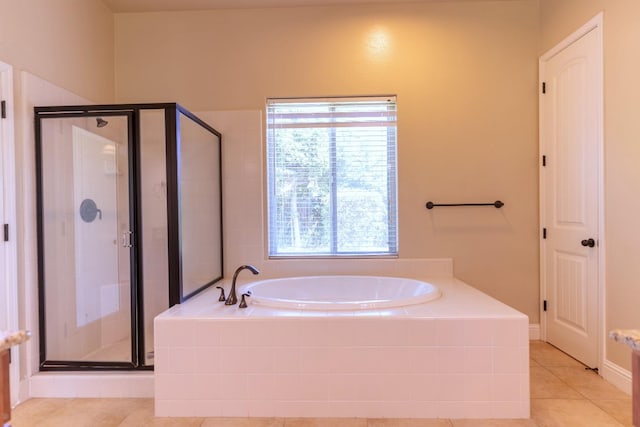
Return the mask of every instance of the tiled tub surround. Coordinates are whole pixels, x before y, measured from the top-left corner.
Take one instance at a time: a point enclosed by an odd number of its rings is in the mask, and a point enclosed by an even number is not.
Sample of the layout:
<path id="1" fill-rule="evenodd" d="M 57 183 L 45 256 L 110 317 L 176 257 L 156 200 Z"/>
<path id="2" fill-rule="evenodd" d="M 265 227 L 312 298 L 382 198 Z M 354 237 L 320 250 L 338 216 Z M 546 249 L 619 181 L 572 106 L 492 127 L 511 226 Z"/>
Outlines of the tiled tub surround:
<path id="1" fill-rule="evenodd" d="M 251 306 L 245 309 L 219 303 L 217 289 L 209 290 L 182 305 L 173 307 L 155 319 L 155 408 L 156 416 L 319 417 L 446 418 L 529 418 L 529 397 L 528 320 L 526 316 L 454 278 L 418 279 L 436 284 L 443 293 L 439 299 L 424 304 L 392 309 L 353 311 L 300 311 Z"/>

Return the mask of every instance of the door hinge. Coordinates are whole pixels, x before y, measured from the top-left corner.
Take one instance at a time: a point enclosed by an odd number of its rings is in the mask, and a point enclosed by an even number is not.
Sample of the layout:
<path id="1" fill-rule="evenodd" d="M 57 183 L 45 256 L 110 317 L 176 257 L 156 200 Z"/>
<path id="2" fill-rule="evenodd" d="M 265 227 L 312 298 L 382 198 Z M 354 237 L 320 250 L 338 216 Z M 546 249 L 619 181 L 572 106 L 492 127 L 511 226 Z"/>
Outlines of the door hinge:
<path id="1" fill-rule="evenodd" d="M 545 167 L 546 167 L 546 155 L 543 155 L 542 158 L 542 166 Z"/>
<path id="2" fill-rule="evenodd" d="M 543 311 L 545 311 L 546 313 L 547 309 L 547 300 L 544 300 L 543 303 Z"/>
<path id="3" fill-rule="evenodd" d="M 542 82 L 542 93 L 545 94 L 546 94 L 546 82 Z"/>
<path id="4" fill-rule="evenodd" d="M 544 228 L 543 229 L 542 235 L 543 239 L 546 239 L 547 237 L 547 230 L 548 229 Z"/>
<path id="5" fill-rule="evenodd" d="M 9 240 L 9 224 L 4 224 L 3 229 L 4 238 L 3 238 L 5 242 L 8 242 Z"/>
<path id="6" fill-rule="evenodd" d="M 4 100 L 0 101 L 0 118 L 6 118 L 6 102 L 7 101 Z"/>

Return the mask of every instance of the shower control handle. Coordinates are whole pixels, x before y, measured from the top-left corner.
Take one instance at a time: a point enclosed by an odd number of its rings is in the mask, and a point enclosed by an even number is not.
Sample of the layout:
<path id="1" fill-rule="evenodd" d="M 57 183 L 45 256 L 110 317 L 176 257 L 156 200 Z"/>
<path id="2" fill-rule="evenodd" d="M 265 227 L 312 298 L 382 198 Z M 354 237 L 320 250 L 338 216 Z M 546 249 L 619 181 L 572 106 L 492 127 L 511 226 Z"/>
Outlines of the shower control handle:
<path id="1" fill-rule="evenodd" d="M 589 238 L 589 239 L 582 240 L 581 243 L 582 246 L 589 247 L 593 248 L 595 245 L 595 241 L 593 238 Z"/>
<path id="2" fill-rule="evenodd" d="M 131 237 L 132 235 L 132 231 L 128 230 L 122 233 L 122 246 L 125 248 L 130 248 L 133 246 L 132 243 Z"/>

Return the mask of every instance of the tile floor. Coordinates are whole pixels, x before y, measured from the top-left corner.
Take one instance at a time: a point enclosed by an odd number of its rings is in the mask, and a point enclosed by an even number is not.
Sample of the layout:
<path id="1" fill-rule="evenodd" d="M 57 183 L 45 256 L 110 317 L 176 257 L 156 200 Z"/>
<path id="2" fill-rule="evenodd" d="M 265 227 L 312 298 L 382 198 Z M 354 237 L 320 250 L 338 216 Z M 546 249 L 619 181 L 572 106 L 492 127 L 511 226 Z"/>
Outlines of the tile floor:
<path id="1" fill-rule="evenodd" d="M 548 344 L 540 342 L 531 342 L 530 350 L 531 398 L 531 420 L 479 420 L 437 419 L 421 420 L 399 419 L 295 419 L 197 418 L 154 418 L 153 399 L 30 399 L 14 409 L 11 425 L 15 427 L 46 427 L 50 426 L 83 427 L 197 426 L 202 427 L 609 427 L 632 426 L 631 415 L 631 400 L 629 396 L 608 383 L 576 361 Z"/>

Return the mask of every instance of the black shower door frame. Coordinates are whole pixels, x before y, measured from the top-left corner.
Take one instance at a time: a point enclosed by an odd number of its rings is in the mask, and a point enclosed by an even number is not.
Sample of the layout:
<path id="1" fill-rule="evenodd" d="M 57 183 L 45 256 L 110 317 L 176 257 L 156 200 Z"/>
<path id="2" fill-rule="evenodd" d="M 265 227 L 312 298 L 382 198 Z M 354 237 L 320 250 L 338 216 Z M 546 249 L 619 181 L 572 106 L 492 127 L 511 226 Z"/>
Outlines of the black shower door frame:
<path id="1" fill-rule="evenodd" d="M 39 313 L 39 342 L 40 370 L 71 371 L 109 369 L 115 370 L 152 369 L 152 366 L 145 366 L 144 357 L 143 309 L 142 300 L 143 296 L 139 287 L 142 282 L 142 272 L 137 261 L 142 258 L 142 254 L 139 211 L 140 197 L 138 189 L 139 155 L 138 139 L 134 136 L 136 118 L 133 111 L 83 111 L 77 107 L 35 107 L 36 171 L 36 192 L 38 251 L 38 291 Z M 128 156 L 129 222 L 134 231 L 131 235 L 131 247 L 129 253 L 130 274 L 131 362 L 108 361 L 110 362 L 67 360 L 49 360 L 47 356 L 46 288 L 45 277 L 44 206 L 43 195 L 42 120 L 72 118 L 111 117 L 126 117 L 127 121 Z"/>
<path id="2" fill-rule="evenodd" d="M 198 289 L 187 294 L 183 293 L 181 248 L 179 152 L 180 147 L 179 120 L 181 114 L 185 116 L 218 137 L 218 158 L 221 163 L 221 134 L 178 103 L 153 103 L 149 104 L 117 104 L 65 106 L 34 106 L 37 228 L 39 331 L 39 365 L 41 371 L 82 371 L 153 370 L 153 365 L 146 364 L 145 357 L 143 268 L 141 263 L 143 258 L 142 229 L 140 114 L 141 110 L 164 110 L 165 120 L 167 190 L 167 222 L 169 263 L 168 268 L 169 286 L 167 290 L 169 307 L 182 302 L 223 279 L 223 253 L 220 254 L 220 276 L 212 278 Z M 47 359 L 46 336 L 46 301 L 43 202 L 42 120 L 56 118 L 107 117 L 112 116 L 127 117 L 129 185 L 129 222 L 131 226 L 130 274 L 131 324 L 131 362 L 114 362 L 63 360 L 51 360 Z M 220 188 L 220 210 L 222 213 L 222 173 L 220 164 L 219 176 Z M 222 216 L 220 212 L 220 248 L 222 248 Z"/>

